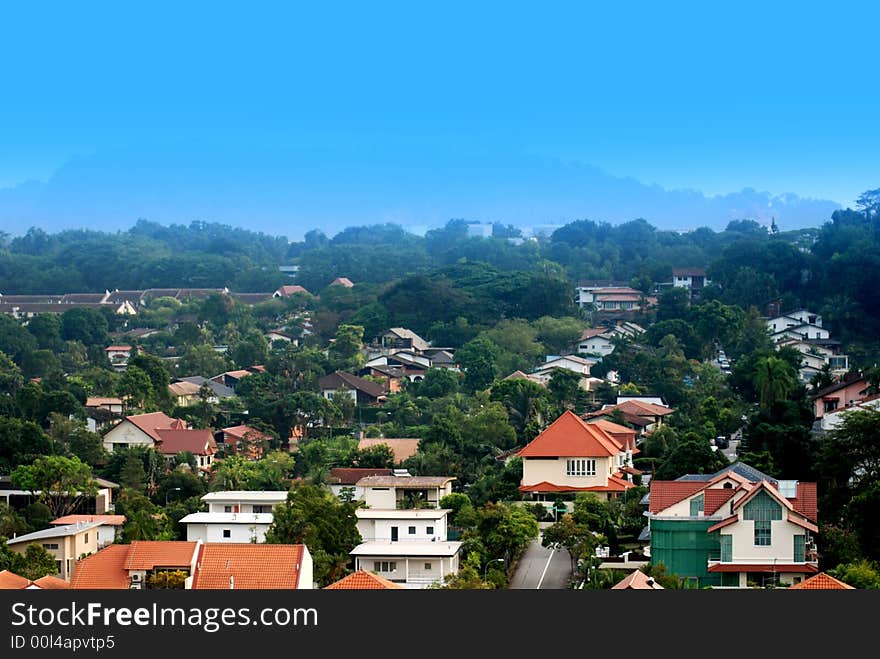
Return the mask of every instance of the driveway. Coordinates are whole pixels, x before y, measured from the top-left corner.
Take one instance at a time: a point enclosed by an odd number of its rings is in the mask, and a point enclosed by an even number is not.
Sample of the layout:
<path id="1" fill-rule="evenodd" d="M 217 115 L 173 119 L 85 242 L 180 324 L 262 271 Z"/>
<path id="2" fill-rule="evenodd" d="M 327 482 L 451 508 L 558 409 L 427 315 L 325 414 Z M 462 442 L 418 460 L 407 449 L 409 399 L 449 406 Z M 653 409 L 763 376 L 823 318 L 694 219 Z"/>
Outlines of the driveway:
<path id="1" fill-rule="evenodd" d="M 571 562 L 567 550 L 541 547 L 540 538 L 532 541 L 520 559 L 509 586 L 510 589 L 568 589 L 571 570 Z"/>

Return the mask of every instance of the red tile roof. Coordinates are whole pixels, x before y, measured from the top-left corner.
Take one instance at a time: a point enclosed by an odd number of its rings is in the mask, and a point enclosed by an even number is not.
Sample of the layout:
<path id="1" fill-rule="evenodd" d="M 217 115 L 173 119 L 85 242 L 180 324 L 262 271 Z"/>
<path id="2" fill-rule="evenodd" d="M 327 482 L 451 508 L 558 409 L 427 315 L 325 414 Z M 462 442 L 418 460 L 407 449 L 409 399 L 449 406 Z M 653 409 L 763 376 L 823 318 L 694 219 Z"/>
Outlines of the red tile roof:
<path id="1" fill-rule="evenodd" d="M 712 573 L 735 572 L 762 572 L 766 573 L 773 572 L 780 573 L 784 572 L 795 573 L 804 573 L 817 572 L 817 566 L 808 563 L 796 564 L 756 564 L 746 563 L 742 564 L 726 563 L 718 563 L 708 567 L 708 572 Z"/>
<path id="2" fill-rule="evenodd" d="M 605 431 L 595 424 L 589 424 L 570 410 L 567 410 L 526 446 L 517 453 L 521 457 L 605 457 L 617 455 L 620 451 L 619 446 Z"/>
<path id="3" fill-rule="evenodd" d="M 282 296 L 287 296 L 302 292 L 303 293 L 308 293 L 308 291 L 303 287 L 299 285 L 283 285 L 277 289 L 277 293 Z"/>
<path id="4" fill-rule="evenodd" d="M 720 509 L 722 505 L 730 499 L 734 494 L 736 490 L 732 488 L 711 488 L 704 491 L 704 515 L 711 515 Z"/>
<path id="5" fill-rule="evenodd" d="M 519 491 L 524 492 L 550 493 L 553 492 L 622 492 L 635 486 L 634 484 L 622 479 L 613 476 L 609 476 L 606 485 L 583 487 L 564 485 L 559 485 L 544 481 L 531 485 L 522 485 L 518 487 Z"/>
<path id="6" fill-rule="evenodd" d="M 129 585 L 129 576 L 124 566 L 130 549 L 130 545 L 118 544 L 111 544 L 95 553 L 80 560 L 76 564 L 70 583 L 71 589 L 127 589 Z"/>
<path id="7" fill-rule="evenodd" d="M 334 484 L 347 485 L 355 485 L 361 478 L 369 476 L 389 476 L 393 475 L 393 469 L 384 468 L 331 468 L 329 475 L 330 482 Z"/>
<path id="8" fill-rule="evenodd" d="M 797 487 L 796 498 L 790 500 L 795 511 L 803 515 L 814 522 L 818 520 L 817 487 L 817 483 L 813 482 L 798 482 Z"/>
<path id="9" fill-rule="evenodd" d="M 183 423 L 181 420 L 174 419 L 161 412 L 156 412 L 145 414 L 126 416 L 125 420 L 131 423 L 148 435 L 155 441 L 162 441 L 157 432 L 158 429 L 169 429 L 174 427 L 176 421 Z"/>
<path id="10" fill-rule="evenodd" d="M 2 570 L 0 573 L 0 589 L 7 590 L 17 590 L 26 588 L 32 583 L 29 579 L 20 576 L 8 570 Z"/>
<path id="11" fill-rule="evenodd" d="M 845 589 L 855 589 L 854 587 L 831 576 L 824 572 L 820 572 L 799 583 L 788 587 L 791 589 L 813 589 L 822 590 Z"/>
<path id="12" fill-rule="evenodd" d="M 788 515 L 787 520 L 791 522 L 815 533 L 818 533 L 818 526 L 802 518 L 798 515 L 794 513 L 790 512 Z"/>
<path id="13" fill-rule="evenodd" d="M 745 496 L 741 497 L 734 505 L 734 510 L 743 506 L 761 491 L 766 491 L 771 497 L 775 499 L 789 510 L 793 510 L 792 502 L 783 496 L 774 485 L 765 480 L 762 480 L 752 486 Z"/>
<path id="14" fill-rule="evenodd" d="M 176 568 L 188 567 L 191 563 L 196 544 L 195 542 L 181 541 L 133 541 L 129 546 L 129 550 L 124 565 L 125 570 L 150 570 L 155 567 Z"/>
<path id="15" fill-rule="evenodd" d="M 627 412 L 641 416 L 664 416 L 675 412 L 670 408 L 637 400 L 627 400 L 615 406 L 616 408 L 620 409 L 624 412 Z"/>
<path id="16" fill-rule="evenodd" d="M 304 545 L 237 543 L 206 543 L 200 548 L 192 589 L 277 590 L 298 588 L 304 551 Z"/>
<path id="17" fill-rule="evenodd" d="M 324 589 L 367 590 L 396 589 L 403 589 L 403 586 L 371 572 L 361 569 L 325 587 Z"/>
<path id="18" fill-rule="evenodd" d="M 700 491 L 706 486 L 706 482 L 702 481 L 658 481 L 652 479 L 649 484 L 649 512 L 654 513 L 660 512 Z"/>
<path id="19" fill-rule="evenodd" d="M 51 521 L 51 525 L 64 525 L 75 524 L 81 522 L 100 522 L 105 525 L 114 526 L 121 526 L 125 524 L 127 518 L 123 515 L 91 515 L 74 514 L 61 517 Z"/>
<path id="20" fill-rule="evenodd" d="M 710 533 L 735 523 L 739 521 L 738 515 L 733 515 L 726 518 L 711 526 L 707 529 L 707 533 Z"/>
<path id="21" fill-rule="evenodd" d="M 609 332 L 609 328 L 601 327 L 603 328 L 592 328 L 584 330 L 581 335 L 580 342 L 596 336 L 599 336 L 608 332 Z"/>
<path id="22" fill-rule="evenodd" d="M 639 570 L 634 570 L 632 573 L 610 588 L 612 589 L 636 589 L 657 590 L 664 588 L 652 578 L 649 577 Z"/>
<path id="23" fill-rule="evenodd" d="M 188 451 L 195 455 L 210 455 L 216 452 L 216 443 L 210 429 L 185 429 L 181 430 L 159 429 L 157 433 L 160 439 L 157 449 L 166 455 L 175 455 L 183 451 Z"/>
<path id="24" fill-rule="evenodd" d="M 269 439 L 269 436 L 256 429 L 246 425 L 238 425 L 238 426 L 223 428 L 222 432 L 227 435 L 240 439 L 247 439 L 252 441 L 256 441 L 264 439 Z"/>
<path id="25" fill-rule="evenodd" d="M 416 454 L 421 440 L 417 438 L 361 438 L 358 443 L 358 449 L 362 450 L 377 445 L 385 444 L 392 449 L 395 464 L 399 464 Z"/>
<path id="26" fill-rule="evenodd" d="M 58 577 L 51 575 L 46 575 L 32 582 L 35 585 L 42 589 L 50 590 L 53 589 L 70 589 L 70 583 Z"/>
<path id="27" fill-rule="evenodd" d="M 346 287 L 352 287 L 354 286 L 353 282 L 349 279 L 345 277 L 338 277 L 331 282 L 330 285 L 342 285 Z"/>

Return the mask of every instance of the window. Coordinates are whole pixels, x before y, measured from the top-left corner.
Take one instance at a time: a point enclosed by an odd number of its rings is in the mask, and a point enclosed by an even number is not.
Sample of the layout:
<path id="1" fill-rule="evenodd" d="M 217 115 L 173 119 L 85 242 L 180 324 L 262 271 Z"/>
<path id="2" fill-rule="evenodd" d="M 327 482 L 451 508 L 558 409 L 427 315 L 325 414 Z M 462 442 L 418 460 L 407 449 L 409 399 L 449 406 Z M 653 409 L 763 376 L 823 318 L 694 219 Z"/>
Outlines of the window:
<path id="1" fill-rule="evenodd" d="M 432 526 L 427 526 L 426 529 L 426 534 L 431 535 L 435 534 L 434 533 L 434 527 Z"/>
<path id="2" fill-rule="evenodd" d="M 83 539 L 83 540 L 86 544 L 88 541 L 88 533 L 85 533 Z"/>
<path id="3" fill-rule="evenodd" d="M 793 535 L 793 558 L 794 562 L 805 562 L 805 535 Z"/>
<path id="4" fill-rule="evenodd" d="M 229 529 L 223 529 L 222 533 L 222 537 L 225 538 L 231 538 L 231 530 Z"/>
<path id="5" fill-rule="evenodd" d="M 232 506 L 230 505 L 226 505 L 228 506 L 224 506 L 224 513 L 231 513 L 232 511 Z"/>
<path id="6" fill-rule="evenodd" d="M 721 562 L 732 562 L 732 545 L 733 535 L 722 535 L 720 539 L 721 558 Z"/>
<path id="7" fill-rule="evenodd" d="M 586 459 L 580 458 L 578 459 L 571 459 L 567 460 L 567 469 L 566 474 L 569 476 L 592 476 L 596 474 L 595 459 Z"/>
<path id="8" fill-rule="evenodd" d="M 59 544 L 57 543 L 43 543 L 42 545 L 45 549 L 50 550 L 58 550 L 59 548 Z"/>
<path id="9" fill-rule="evenodd" d="M 253 505 L 252 508 L 254 514 L 262 513 L 266 513 L 271 512 L 271 506 L 265 505 Z"/>
<path id="10" fill-rule="evenodd" d="M 702 515 L 704 508 L 704 496 L 702 493 L 695 497 L 690 500 L 690 516 L 694 517 Z"/>
<path id="11" fill-rule="evenodd" d="M 396 571 L 396 561 L 374 561 L 374 572 L 392 572 Z"/>
<path id="12" fill-rule="evenodd" d="M 838 407 L 838 402 L 837 398 L 832 400 L 828 400 L 824 401 L 824 412 L 827 413 L 836 410 Z"/>
<path id="13" fill-rule="evenodd" d="M 432 568 L 432 563 L 428 562 L 424 563 L 424 570 L 426 571 L 430 571 Z"/>
<path id="14" fill-rule="evenodd" d="M 768 546 L 772 545 L 771 526 L 772 520 L 782 520 L 782 506 L 765 491 L 761 491 L 744 505 L 743 520 L 754 520 L 754 546 Z"/>
<path id="15" fill-rule="evenodd" d="M 409 526 L 408 529 L 408 533 L 411 535 L 416 534 L 416 527 L 414 526 Z"/>

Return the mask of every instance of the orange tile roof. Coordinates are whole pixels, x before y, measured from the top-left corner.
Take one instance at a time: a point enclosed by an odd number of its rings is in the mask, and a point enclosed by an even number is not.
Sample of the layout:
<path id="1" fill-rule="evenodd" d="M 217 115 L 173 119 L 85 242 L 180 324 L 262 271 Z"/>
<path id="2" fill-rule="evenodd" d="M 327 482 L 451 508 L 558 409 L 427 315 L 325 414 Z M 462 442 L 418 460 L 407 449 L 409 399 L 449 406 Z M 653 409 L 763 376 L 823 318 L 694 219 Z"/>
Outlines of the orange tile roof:
<path id="1" fill-rule="evenodd" d="M 640 589 L 655 590 L 664 589 L 661 585 L 649 577 L 639 570 L 634 570 L 632 573 L 616 584 L 610 589 Z"/>
<path id="2" fill-rule="evenodd" d="M 305 545 L 262 544 L 246 543 L 205 543 L 201 548 L 196 566 L 192 589 L 230 589 L 230 579 L 232 579 L 232 588 L 243 590 L 277 590 L 298 588 Z"/>
<path id="3" fill-rule="evenodd" d="M 841 589 L 855 589 L 854 587 L 831 576 L 824 572 L 820 572 L 799 583 L 788 587 L 791 589 L 816 589 L 820 590 Z"/>
<path id="4" fill-rule="evenodd" d="M 325 587 L 324 589 L 367 590 L 390 589 L 404 589 L 403 586 L 371 572 L 361 569 Z"/>
<path id="5" fill-rule="evenodd" d="M 127 518 L 123 515 L 89 515 L 73 514 L 58 518 L 50 522 L 53 525 L 64 525 L 75 524 L 81 522 L 101 522 L 106 525 L 113 526 L 121 526 L 125 524 Z"/>
<path id="6" fill-rule="evenodd" d="M 34 581 L 32 583 L 42 589 L 70 589 L 70 583 L 58 577 L 51 575 L 46 575 Z"/>
<path id="7" fill-rule="evenodd" d="M 545 481 L 530 485 L 521 485 L 518 489 L 522 492 L 622 492 L 628 489 L 635 487 L 634 483 L 609 475 L 606 485 L 582 487 L 555 484 Z"/>
<path id="8" fill-rule="evenodd" d="M 603 430 L 595 424 L 588 424 L 571 410 L 567 410 L 526 446 L 517 453 L 521 457 L 606 457 L 616 455 L 621 451 L 615 441 Z"/>
<path id="9" fill-rule="evenodd" d="M 174 455 L 178 453 L 187 451 L 195 455 L 210 455 L 216 452 L 217 448 L 216 442 L 211 431 L 207 429 L 158 429 L 156 432 L 160 439 L 157 449 L 165 455 Z"/>
<path id="10" fill-rule="evenodd" d="M 133 541 L 129 546 L 130 548 L 123 567 L 127 570 L 150 570 L 156 567 L 187 567 L 191 564 L 194 551 L 197 543 L 185 541 Z"/>
<path id="11" fill-rule="evenodd" d="M 625 412 L 629 412 L 641 416 L 647 415 L 654 416 L 663 416 L 673 413 L 672 409 L 654 404 L 636 400 L 627 400 L 615 406 Z"/>
<path id="12" fill-rule="evenodd" d="M 29 579 L 20 576 L 8 570 L 2 570 L 0 573 L 0 589 L 7 590 L 15 590 L 27 588 L 31 582 Z"/>
<path id="13" fill-rule="evenodd" d="M 658 481 L 652 479 L 649 484 L 649 512 L 656 513 L 664 510 L 696 493 L 706 487 L 706 482 L 702 481 Z"/>
<path id="14" fill-rule="evenodd" d="M 129 585 L 129 576 L 124 566 L 130 549 L 130 545 L 112 544 L 77 562 L 70 583 L 70 589 L 127 589 Z"/>

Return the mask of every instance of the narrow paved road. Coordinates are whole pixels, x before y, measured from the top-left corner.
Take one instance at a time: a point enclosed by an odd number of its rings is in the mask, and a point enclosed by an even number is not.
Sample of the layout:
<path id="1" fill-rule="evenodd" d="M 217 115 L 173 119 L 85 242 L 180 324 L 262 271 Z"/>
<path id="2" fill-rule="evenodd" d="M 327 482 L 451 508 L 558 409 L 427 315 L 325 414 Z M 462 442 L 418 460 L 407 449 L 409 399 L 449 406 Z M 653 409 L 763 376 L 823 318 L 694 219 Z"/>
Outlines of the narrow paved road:
<path id="1" fill-rule="evenodd" d="M 510 582 L 509 589 L 568 589 L 571 569 L 571 564 L 568 552 L 563 549 L 553 549 L 542 547 L 540 539 L 532 541 L 519 561 L 516 570 Z"/>

